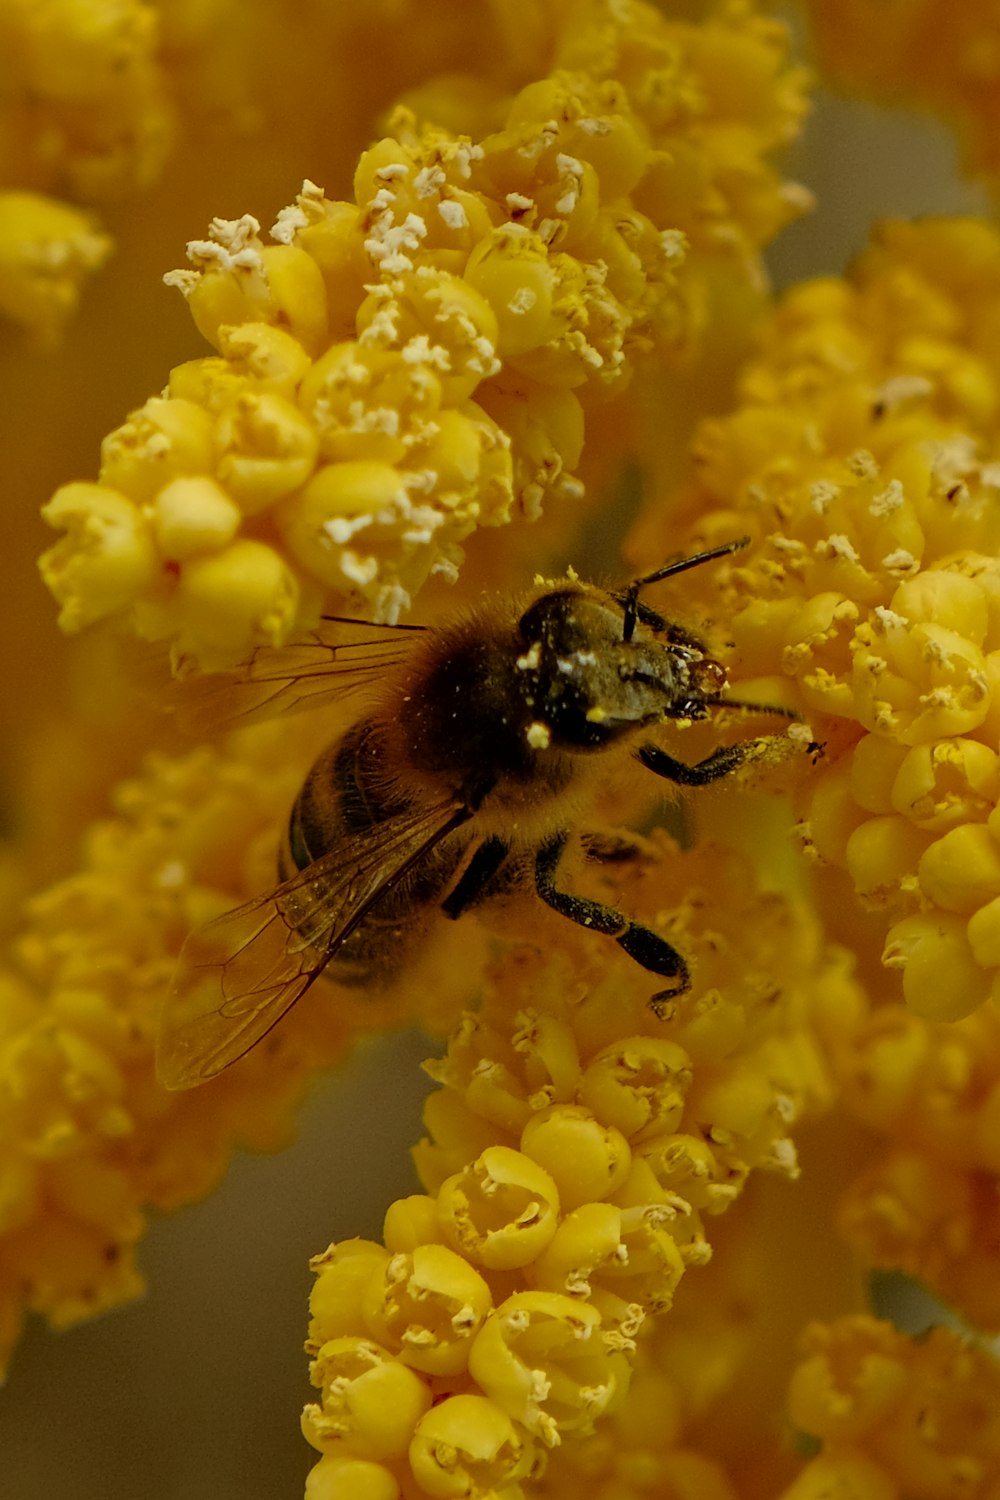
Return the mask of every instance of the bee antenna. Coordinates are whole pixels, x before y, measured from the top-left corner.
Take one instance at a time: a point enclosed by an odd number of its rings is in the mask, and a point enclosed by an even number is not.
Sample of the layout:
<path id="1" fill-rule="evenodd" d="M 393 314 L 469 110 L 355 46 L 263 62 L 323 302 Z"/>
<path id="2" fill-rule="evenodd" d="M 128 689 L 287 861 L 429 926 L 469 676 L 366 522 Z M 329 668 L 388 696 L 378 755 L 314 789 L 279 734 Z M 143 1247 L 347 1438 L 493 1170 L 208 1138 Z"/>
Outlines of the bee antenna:
<path id="1" fill-rule="evenodd" d="M 623 638 L 626 643 L 632 640 L 638 616 L 638 597 L 642 588 L 671 576 L 743 549 L 750 544 L 751 538 L 747 535 L 713 548 L 671 562 L 649 574 L 632 581 L 625 592 L 624 609 L 624 629 Z"/>
<path id="2" fill-rule="evenodd" d="M 804 722 L 803 715 L 796 709 L 773 703 L 762 703 L 751 701 L 719 697 L 706 698 L 702 701 L 721 707 L 732 707 L 748 713 L 756 713 L 781 717 L 794 722 Z"/>

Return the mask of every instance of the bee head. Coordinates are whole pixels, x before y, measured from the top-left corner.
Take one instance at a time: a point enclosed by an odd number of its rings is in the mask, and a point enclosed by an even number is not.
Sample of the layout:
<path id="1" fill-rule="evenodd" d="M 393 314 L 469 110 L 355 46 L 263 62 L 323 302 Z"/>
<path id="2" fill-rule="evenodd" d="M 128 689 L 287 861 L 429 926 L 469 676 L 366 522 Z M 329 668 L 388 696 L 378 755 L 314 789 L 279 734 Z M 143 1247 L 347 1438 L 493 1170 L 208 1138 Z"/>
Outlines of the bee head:
<path id="1" fill-rule="evenodd" d="M 626 600 L 575 586 L 544 593 L 522 614 L 518 627 L 523 649 L 517 660 L 531 710 L 563 748 L 583 750 L 604 747 L 636 727 L 674 718 L 704 718 L 726 684 L 725 672 L 695 636 L 642 609 L 628 636 Z"/>

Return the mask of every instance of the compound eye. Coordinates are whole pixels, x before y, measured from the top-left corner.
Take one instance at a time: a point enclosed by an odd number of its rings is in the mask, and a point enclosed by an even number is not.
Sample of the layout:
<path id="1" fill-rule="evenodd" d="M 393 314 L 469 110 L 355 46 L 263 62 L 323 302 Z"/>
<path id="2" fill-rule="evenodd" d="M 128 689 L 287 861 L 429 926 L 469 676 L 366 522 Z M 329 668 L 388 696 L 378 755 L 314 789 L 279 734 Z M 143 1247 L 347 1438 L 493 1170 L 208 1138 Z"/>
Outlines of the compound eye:
<path id="1" fill-rule="evenodd" d="M 574 616 L 574 606 L 579 602 L 579 595 L 572 590 L 545 594 L 535 601 L 521 616 L 518 627 L 522 637 L 528 645 L 540 642 L 549 647 L 563 651 L 576 649 L 582 636 Z"/>

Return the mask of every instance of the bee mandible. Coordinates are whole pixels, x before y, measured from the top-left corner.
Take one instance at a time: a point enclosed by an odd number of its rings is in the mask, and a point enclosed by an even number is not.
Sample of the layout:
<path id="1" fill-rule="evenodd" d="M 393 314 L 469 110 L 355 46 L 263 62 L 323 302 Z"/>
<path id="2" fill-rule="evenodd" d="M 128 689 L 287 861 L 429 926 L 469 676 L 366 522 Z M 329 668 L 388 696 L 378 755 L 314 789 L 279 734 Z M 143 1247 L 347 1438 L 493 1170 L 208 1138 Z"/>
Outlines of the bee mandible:
<path id="1" fill-rule="evenodd" d="M 383 982 L 394 973 L 430 906 L 453 919 L 512 882 L 526 866 L 541 901 L 565 917 L 613 940 L 642 967 L 669 982 L 650 1003 L 683 993 L 691 984 L 687 963 L 666 939 L 613 907 L 563 890 L 558 871 L 569 837 L 597 780 L 607 776 L 612 753 L 632 753 L 652 773 L 682 787 L 699 787 L 723 777 L 775 745 L 775 734 L 722 746 L 693 766 L 675 759 L 642 732 L 670 720 L 702 720 L 724 705 L 795 718 L 792 710 L 725 699 L 726 672 L 698 635 L 652 610 L 639 596 L 647 586 L 745 547 L 748 537 L 667 564 L 614 592 L 576 580 L 537 584 L 532 594 L 487 603 L 434 627 L 373 625 L 330 618 L 296 647 L 257 649 L 236 673 L 216 674 L 215 697 L 227 716 L 247 719 L 328 701 L 347 688 L 368 685 L 372 702 L 355 724 L 318 756 L 295 802 L 279 859 L 280 885 L 191 933 L 182 949 L 162 1017 L 157 1068 L 164 1087 L 187 1088 L 215 1076 L 254 1047 L 327 968 L 346 983 Z"/>

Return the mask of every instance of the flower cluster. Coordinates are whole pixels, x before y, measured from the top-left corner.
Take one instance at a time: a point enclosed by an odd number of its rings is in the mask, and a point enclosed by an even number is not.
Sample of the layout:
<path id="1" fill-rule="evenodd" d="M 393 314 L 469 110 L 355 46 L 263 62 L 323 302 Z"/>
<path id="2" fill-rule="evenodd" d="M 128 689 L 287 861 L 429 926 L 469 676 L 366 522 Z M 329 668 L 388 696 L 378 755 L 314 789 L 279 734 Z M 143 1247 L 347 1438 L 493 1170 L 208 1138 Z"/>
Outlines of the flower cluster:
<path id="1" fill-rule="evenodd" d="M 138 0 L 123 0 L 97 8 L 72 0 L 8 0 L 0 11 L 0 54 L 4 59 L 4 96 L 0 110 L 0 314 L 32 330 L 40 338 L 51 341 L 75 310 L 85 279 L 104 263 L 111 251 L 111 240 L 90 215 L 58 197 L 91 203 L 143 188 L 158 175 L 170 143 L 172 119 L 156 60 L 157 21 L 152 9 Z"/>
<path id="2" fill-rule="evenodd" d="M 116 816 L 92 827 L 81 869 L 33 898 L 8 971 L 0 977 L 0 1360 L 5 1359 L 27 1308 L 44 1314 L 54 1326 L 64 1326 L 136 1295 L 143 1285 L 132 1260 L 148 1207 L 171 1208 L 202 1195 L 219 1180 L 237 1143 L 271 1149 L 288 1139 L 291 1113 L 309 1073 L 343 1053 L 353 1029 L 344 1008 L 317 1001 L 288 1023 L 245 1067 L 193 1095 L 166 1095 L 154 1080 L 153 1054 L 159 1014 L 178 948 L 190 927 L 233 905 L 252 888 L 273 880 L 275 823 L 292 793 L 287 749 L 272 732 L 245 736 L 238 752 L 199 750 L 182 757 L 153 756 L 143 775 L 118 788 Z"/>
<path id="3" fill-rule="evenodd" d="M 838 87 L 895 104 L 917 105 L 935 111 L 957 128 L 970 171 L 996 182 L 1000 173 L 1000 56 L 997 46 L 997 16 L 993 0 L 969 0 L 951 13 L 932 0 L 898 0 L 890 6 L 872 6 L 864 0 L 803 0 L 814 33 L 820 63 Z"/>
<path id="4" fill-rule="evenodd" d="M 929 1500 L 951 1500 L 960 1494 L 987 1500 L 1000 1480 L 1000 1368 L 995 1359 L 949 1329 L 938 1327 L 918 1342 L 869 1317 L 851 1317 L 829 1325 L 813 1324 L 804 1338 L 803 1359 L 792 1379 L 789 1401 L 790 1417 L 803 1432 L 820 1440 L 823 1448 L 782 1496 L 782 1500 L 817 1500 L 821 1495 L 842 1494 L 880 1500 L 899 1495 L 919 1495 Z"/>
<path id="5" fill-rule="evenodd" d="M 580 497 L 574 477 L 590 408 L 618 396 L 643 361 L 677 358 L 702 319 L 703 258 L 723 260 L 736 282 L 756 274 L 756 250 L 802 204 L 764 162 L 764 154 L 792 133 L 803 111 L 802 74 L 785 63 L 784 33 L 738 6 L 702 27 L 670 23 L 636 0 L 621 7 L 590 1 L 569 8 L 552 73 L 507 100 L 502 128 L 476 141 L 397 110 L 390 135 L 361 156 L 351 201 L 333 201 L 309 181 L 263 243 L 255 218 L 213 222 L 208 238 L 188 246 L 193 269 L 173 274 L 199 329 L 218 353 L 174 369 L 165 395 L 152 398 L 104 442 L 99 482 L 64 485 L 43 512 L 64 537 L 43 559 L 43 574 L 62 605 L 61 625 L 74 631 L 109 615 L 125 615 L 143 636 L 169 639 L 204 666 L 240 659 L 255 642 L 279 643 L 314 623 L 323 601 L 394 620 L 431 572 L 455 573 L 464 539 L 478 527 L 537 515 L 551 496 Z M 684 259 L 689 240 L 698 253 L 689 272 Z"/>
<path id="6" fill-rule="evenodd" d="M 886 226 L 849 281 L 819 280 L 790 292 L 763 332 L 761 357 L 745 372 L 741 402 L 732 415 L 704 424 L 696 442 L 697 481 L 683 501 L 691 526 L 715 541 L 748 530 L 760 541 L 744 565 L 714 576 L 725 584 L 713 607 L 726 618 L 743 672 L 757 681 L 757 696 L 790 694 L 809 721 L 823 761 L 819 775 L 802 770 L 802 836 L 809 854 L 846 874 L 860 899 L 887 919 L 883 963 L 902 972 L 906 1001 L 919 1014 L 946 1021 L 966 1015 L 990 996 L 1000 965 L 1000 844 L 997 840 L 1000 638 L 998 613 L 1000 349 L 993 334 L 1000 319 L 1000 235 L 981 222 L 936 220 Z M 651 509 L 632 547 L 646 561 L 663 556 L 660 511 Z"/>
<path id="7" fill-rule="evenodd" d="M 1000 1297 L 996 1275 L 996 1248 L 1000 1231 L 1000 1019 L 991 1005 L 956 1023 L 930 1023 L 897 1006 L 875 1008 L 859 999 L 854 1007 L 826 1013 L 819 1028 L 843 1108 L 875 1134 L 862 1170 L 847 1185 L 837 1214 L 841 1231 L 867 1263 L 915 1276 L 980 1330 L 1000 1331 Z"/>
<path id="8" fill-rule="evenodd" d="M 808 915 L 781 897 L 755 894 L 744 860 L 710 848 L 683 856 L 664 839 L 657 852 L 619 872 L 623 902 L 679 943 L 696 968 L 696 988 L 656 1012 L 649 1006 L 649 977 L 607 943 L 557 921 L 498 962 L 483 1006 L 456 1029 L 443 1059 L 426 1066 L 442 1087 L 425 1106 L 430 1135 L 414 1153 L 425 1194 L 397 1201 L 387 1210 L 384 1246 L 357 1240 L 333 1245 L 317 1259 L 308 1347 L 320 1400 L 305 1409 L 303 1431 L 323 1456 L 312 1475 L 309 1496 L 339 1495 L 358 1463 L 380 1468 L 386 1496 L 416 1481 L 421 1494 L 492 1493 L 514 1498 L 523 1479 L 540 1471 L 545 1452 L 591 1431 L 598 1417 L 621 1407 L 643 1320 L 669 1309 L 686 1268 L 705 1264 L 711 1253 L 704 1221 L 729 1209 L 754 1170 L 797 1175 L 792 1127 L 829 1103 L 829 1080 L 809 1030 L 809 1011 L 819 996 L 849 1005 L 853 987 L 846 969 L 824 953 Z"/>

